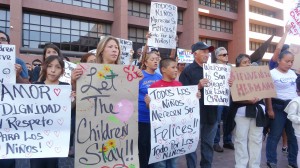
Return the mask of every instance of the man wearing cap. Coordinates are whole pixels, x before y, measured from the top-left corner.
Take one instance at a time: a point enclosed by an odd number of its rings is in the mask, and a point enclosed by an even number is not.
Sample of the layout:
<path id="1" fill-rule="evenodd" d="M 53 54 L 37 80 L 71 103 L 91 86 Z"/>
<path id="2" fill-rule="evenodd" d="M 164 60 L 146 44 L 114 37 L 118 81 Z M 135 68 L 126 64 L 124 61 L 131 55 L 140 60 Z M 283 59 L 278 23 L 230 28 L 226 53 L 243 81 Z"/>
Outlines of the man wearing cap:
<path id="1" fill-rule="evenodd" d="M 212 168 L 214 138 L 216 134 L 217 128 L 217 106 L 204 106 L 204 99 L 199 99 L 200 107 L 200 117 L 201 151 L 201 155 L 200 168 Z M 209 46 L 203 42 L 198 42 L 192 45 L 192 52 L 194 56 L 194 62 L 184 69 L 179 78 L 179 80 L 184 86 L 193 85 L 198 85 L 198 89 L 199 89 L 201 93 L 201 97 L 205 97 L 204 96 L 203 88 L 209 83 L 209 80 L 203 77 L 203 64 L 207 62 L 209 57 L 210 52 L 214 51 L 214 46 Z M 196 151 L 186 155 L 187 165 L 188 168 L 196 168 L 197 158 Z"/>

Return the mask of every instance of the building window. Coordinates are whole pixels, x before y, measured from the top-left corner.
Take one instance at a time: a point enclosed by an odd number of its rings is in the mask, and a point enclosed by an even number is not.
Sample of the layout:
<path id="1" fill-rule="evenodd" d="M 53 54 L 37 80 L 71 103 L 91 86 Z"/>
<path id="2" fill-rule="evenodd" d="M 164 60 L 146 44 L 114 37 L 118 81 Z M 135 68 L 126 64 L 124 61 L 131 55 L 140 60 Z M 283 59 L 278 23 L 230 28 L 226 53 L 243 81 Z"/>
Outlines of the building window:
<path id="1" fill-rule="evenodd" d="M 271 11 L 257 7 L 253 6 L 250 6 L 250 12 L 256 13 L 262 15 L 274 18 L 276 18 L 276 12 Z"/>
<path id="2" fill-rule="evenodd" d="M 106 11 L 113 12 L 114 2 L 113 0 L 48 0 L 48 1 L 61 3 L 66 4 L 77 6 L 89 8 L 100 10 Z"/>
<path id="3" fill-rule="evenodd" d="M 259 25 L 250 23 L 249 30 L 253 32 L 255 32 L 271 35 L 276 35 L 276 28 L 273 28 Z"/>
<path id="4" fill-rule="evenodd" d="M 207 6 L 223 10 L 231 12 L 237 13 L 238 7 L 238 0 L 199 0 L 199 4 L 206 6 Z"/>
<path id="5" fill-rule="evenodd" d="M 79 20 L 51 16 L 29 13 L 23 13 L 23 46 L 30 48 L 44 48 L 45 44 L 51 42 L 58 46 L 61 50 L 74 51 L 86 52 L 96 48 L 100 38 L 100 36 L 107 35 L 111 35 L 111 25 L 109 24 L 91 22 Z"/>
<path id="6" fill-rule="evenodd" d="M 6 9 L 1 9 L 0 7 L 0 30 L 1 30 L 8 34 L 9 36 L 10 32 L 10 11 Z"/>
<path id="7" fill-rule="evenodd" d="M 215 48 L 222 47 L 226 47 L 224 48 L 228 49 L 228 43 L 227 41 L 215 40 L 216 39 L 202 38 L 200 36 L 199 41 L 205 42 L 208 46 L 209 45 L 214 46 Z"/>
<path id="8" fill-rule="evenodd" d="M 144 18 L 150 19 L 150 13 L 151 5 L 147 3 L 144 3 L 136 1 L 129 0 L 128 3 L 128 15 L 133 16 Z M 177 22 L 182 25 L 183 23 L 183 11 L 178 11 L 178 18 Z"/>
<path id="9" fill-rule="evenodd" d="M 254 42 L 250 41 L 250 45 L 249 46 L 250 50 L 253 50 L 254 51 L 258 49 L 263 43 L 258 42 Z M 267 50 L 267 52 L 271 53 L 275 53 L 274 52 L 276 48 L 276 45 L 270 44 Z"/>
<path id="10" fill-rule="evenodd" d="M 233 33 L 233 23 L 231 21 L 227 21 L 214 18 L 200 15 L 199 18 L 199 27 L 205 29 L 216 31 L 228 33 Z"/>

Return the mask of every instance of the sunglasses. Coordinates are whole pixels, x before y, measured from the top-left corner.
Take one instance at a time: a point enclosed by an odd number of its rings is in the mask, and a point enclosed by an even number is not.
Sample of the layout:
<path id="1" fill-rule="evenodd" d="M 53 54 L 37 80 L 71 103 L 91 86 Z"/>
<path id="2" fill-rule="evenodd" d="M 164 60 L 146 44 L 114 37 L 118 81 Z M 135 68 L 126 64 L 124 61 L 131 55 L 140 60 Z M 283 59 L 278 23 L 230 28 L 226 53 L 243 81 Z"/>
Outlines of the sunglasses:
<path id="1" fill-rule="evenodd" d="M 226 54 L 221 54 L 217 56 L 223 56 L 224 57 L 228 56 L 227 52 Z"/>
<path id="2" fill-rule="evenodd" d="M 33 64 L 33 66 L 41 66 L 41 64 Z"/>

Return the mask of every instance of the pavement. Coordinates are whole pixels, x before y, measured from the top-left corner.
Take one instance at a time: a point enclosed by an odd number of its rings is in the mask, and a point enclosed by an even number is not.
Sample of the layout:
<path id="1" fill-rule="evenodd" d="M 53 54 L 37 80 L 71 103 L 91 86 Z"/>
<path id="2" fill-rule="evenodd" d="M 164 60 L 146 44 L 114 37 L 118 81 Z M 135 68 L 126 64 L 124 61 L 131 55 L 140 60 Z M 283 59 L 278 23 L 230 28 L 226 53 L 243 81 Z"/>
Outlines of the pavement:
<path id="1" fill-rule="evenodd" d="M 213 168 L 234 168 L 235 161 L 234 160 L 234 151 L 229 149 L 224 148 L 224 152 L 220 153 L 214 152 Z M 278 164 L 278 168 L 287 168 L 288 163 L 287 160 L 287 155 L 282 153 L 281 151 L 281 147 L 282 145 L 280 140 L 277 150 Z M 59 168 L 74 168 L 73 161 L 75 161 L 71 158 L 63 158 L 59 159 Z M 18 159 L 16 163 L 16 168 L 29 168 L 29 160 L 25 159 Z M 265 147 L 265 141 L 263 144 L 261 162 L 261 168 L 267 168 L 266 164 Z M 178 168 L 186 168 L 186 161 L 184 156 L 181 156 L 179 160 Z M 198 160 L 198 164 L 197 168 L 200 168 L 200 159 L 199 161 L 200 154 L 200 150 L 199 145 L 197 151 Z"/>

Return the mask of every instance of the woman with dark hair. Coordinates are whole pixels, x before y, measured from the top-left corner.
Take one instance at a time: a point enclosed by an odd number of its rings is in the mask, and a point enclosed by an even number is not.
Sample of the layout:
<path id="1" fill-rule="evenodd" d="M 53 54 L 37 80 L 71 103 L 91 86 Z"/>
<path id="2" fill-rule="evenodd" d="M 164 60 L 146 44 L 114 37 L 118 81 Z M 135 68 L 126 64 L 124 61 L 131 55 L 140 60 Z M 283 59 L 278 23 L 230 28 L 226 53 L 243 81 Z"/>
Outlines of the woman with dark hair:
<path id="1" fill-rule="evenodd" d="M 263 101 L 257 97 L 253 97 L 253 99 L 243 101 L 231 102 L 230 107 L 228 118 L 232 121 L 227 124 L 232 126 L 230 132 L 235 126 L 234 137 L 234 143 L 235 151 L 234 149 L 235 157 L 235 168 L 247 168 L 245 167 L 254 168 L 259 168 L 260 166 L 262 145 L 263 127 L 265 124 L 266 115 L 265 114 L 265 106 Z M 240 54 L 236 59 L 236 67 L 246 67 L 251 65 L 250 56 L 245 54 Z"/>
<path id="2" fill-rule="evenodd" d="M 44 62 L 47 57 L 51 55 L 55 55 L 61 57 L 62 57 L 61 51 L 60 50 L 56 45 L 51 43 L 51 44 L 46 45 L 44 48 L 43 53 L 43 57 L 42 62 Z M 33 71 L 32 82 L 33 83 L 37 81 L 38 81 L 39 77 L 40 77 L 41 67 L 37 66 L 38 67 L 35 67 Z"/>
<path id="3" fill-rule="evenodd" d="M 294 55 L 290 52 L 286 50 L 280 53 L 278 57 L 278 66 L 270 71 L 274 84 L 277 95 L 277 98 L 268 99 L 268 103 L 273 105 L 268 107 L 268 114 L 270 119 L 270 131 L 267 139 L 266 150 L 267 164 L 269 168 L 274 168 L 277 164 L 277 155 L 276 151 L 278 143 L 280 139 L 281 134 L 284 128 L 285 128 L 288 139 L 288 148 L 289 146 L 288 155 L 288 162 L 290 168 L 297 168 L 297 159 L 296 161 L 298 148 L 297 142 L 292 125 L 291 121 L 287 119 L 287 115 L 284 111 L 284 109 L 290 100 L 298 96 L 296 90 L 296 80 L 297 76 L 291 68 L 293 64 L 294 59 Z"/>
<path id="4" fill-rule="evenodd" d="M 60 76 L 63 75 L 64 71 L 64 62 L 62 58 L 55 55 L 49 55 L 45 60 L 42 67 L 41 76 L 39 80 L 36 84 L 55 85 L 69 85 L 68 83 L 62 82 L 59 81 Z M 58 158 L 36 158 L 34 159 L 30 159 L 30 168 L 58 168 Z"/>
<path id="5" fill-rule="evenodd" d="M 83 55 L 81 58 L 80 62 L 83 63 L 95 63 L 96 62 L 96 58 L 95 54 L 91 53 L 86 53 L 88 54 Z"/>

